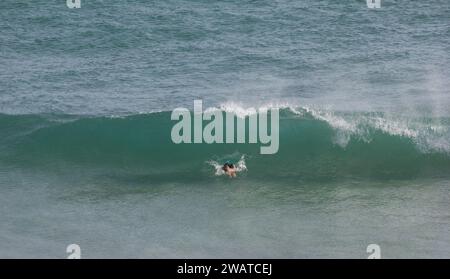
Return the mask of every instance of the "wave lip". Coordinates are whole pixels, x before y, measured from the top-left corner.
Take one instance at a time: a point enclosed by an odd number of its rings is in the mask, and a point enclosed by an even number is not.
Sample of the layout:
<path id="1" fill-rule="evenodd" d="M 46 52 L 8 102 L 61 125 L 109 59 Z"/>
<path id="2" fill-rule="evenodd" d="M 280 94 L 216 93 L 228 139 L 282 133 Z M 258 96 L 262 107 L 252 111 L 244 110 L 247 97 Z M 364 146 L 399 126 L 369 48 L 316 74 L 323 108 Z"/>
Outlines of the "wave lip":
<path id="1" fill-rule="evenodd" d="M 298 106 L 294 104 L 286 103 L 271 103 L 254 108 L 233 102 L 226 102 L 212 109 L 234 114 L 238 117 L 244 118 L 256 113 L 260 110 L 279 109 L 286 117 L 290 117 L 292 113 L 303 119 L 312 118 L 326 123 L 336 132 L 332 142 L 344 148 L 353 137 L 368 142 L 372 141 L 372 134 L 379 132 L 394 136 L 402 137 L 410 139 L 415 143 L 420 151 L 427 152 L 450 153 L 450 121 L 446 118 L 413 117 L 407 117 L 400 115 L 390 115 L 385 113 L 375 112 L 369 112 L 365 113 L 357 112 L 340 112 L 307 106 Z"/>

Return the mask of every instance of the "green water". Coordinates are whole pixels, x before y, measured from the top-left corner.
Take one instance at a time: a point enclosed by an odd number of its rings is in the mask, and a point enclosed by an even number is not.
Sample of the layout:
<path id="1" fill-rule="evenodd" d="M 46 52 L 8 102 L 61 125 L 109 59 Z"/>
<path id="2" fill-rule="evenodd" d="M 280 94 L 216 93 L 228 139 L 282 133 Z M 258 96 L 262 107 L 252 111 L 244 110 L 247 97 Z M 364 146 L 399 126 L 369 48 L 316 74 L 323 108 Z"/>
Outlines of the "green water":
<path id="1" fill-rule="evenodd" d="M 366 258 L 366 246 L 373 243 L 380 245 L 383 258 L 448 257 L 449 226 L 450 158 L 446 152 L 439 149 L 427 149 L 419 139 L 396 135 L 370 126 L 370 117 L 352 114 L 349 119 L 358 119 L 365 133 L 350 135 L 345 146 L 334 142 L 341 134 L 324 121 L 315 119 L 310 115 L 299 115 L 282 109 L 280 123 L 280 151 L 274 155 L 260 155 L 259 145 L 245 144 L 174 144 L 167 136 L 172 128 L 168 112 L 120 118 L 77 118 L 73 116 L 2 116 L 2 153 L 0 157 L 2 224 L 2 257 L 65 257 L 65 247 L 73 242 L 81 246 L 83 258 L 106 257 L 155 257 L 160 258 L 183 257 L 318 258 Z M 239 173 L 236 179 L 216 175 L 210 161 L 238 160 L 243 156 L 247 170 Z"/>

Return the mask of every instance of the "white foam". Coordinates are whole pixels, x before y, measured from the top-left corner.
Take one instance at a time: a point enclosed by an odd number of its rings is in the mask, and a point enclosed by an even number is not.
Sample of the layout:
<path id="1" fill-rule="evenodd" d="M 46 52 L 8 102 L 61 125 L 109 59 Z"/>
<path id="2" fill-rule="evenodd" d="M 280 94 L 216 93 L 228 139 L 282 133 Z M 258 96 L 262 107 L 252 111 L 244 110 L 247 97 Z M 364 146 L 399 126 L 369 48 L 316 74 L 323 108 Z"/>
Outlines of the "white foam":
<path id="1" fill-rule="evenodd" d="M 420 150 L 426 152 L 431 151 L 446 152 L 450 152 L 450 148 L 449 127 L 439 123 L 426 124 L 420 119 L 414 119 L 397 116 L 390 117 L 386 115 L 378 116 L 369 116 L 361 114 L 356 114 L 352 113 L 339 115 L 331 111 L 317 109 L 313 109 L 309 107 L 303 107 L 299 109 L 291 110 L 295 113 L 302 115 L 308 113 L 314 118 L 328 123 L 336 132 L 334 140 L 335 144 L 345 147 L 352 137 L 356 137 L 367 142 L 371 141 L 371 130 L 377 130 L 390 135 L 403 137 L 411 139 L 417 145 Z"/>
<path id="2" fill-rule="evenodd" d="M 210 161 L 205 162 L 215 168 L 215 175 L 218 176 L 224 175 L 225 173 L 222 168 L 223 167 L 223 163 L 220 163 L 214 160 L 210 160 Z M 236 172 L 238 172 L 247 171 L 247 167 L 245 161 L 245 155 L 242 155 L 239 161 L 235 164 Z"/>
<path id="3" fill-rule="evenodd" d="M 219 105 L 219 106 L 207 109 L 206 111 L 217 110 L 235 114 L 237 117 L 244 118 L 254 114 L 261 110 L 268 110 L 273 108 L 282 109 L 289 109 L 290 112 L 301 117 L 308 115 L 318 120 L 326 122 L 335 132 L 333 139 L 333 143 L 345 148 L 353 137 L 363 141 L 368 142 L 372 141 L 373 131 L 380 131 L 387 134 L 395 136 L 399 136 L 411 139 L 417 145 L 420 150 L 426 152 L 431 151 L 446 152 L 450 152 L 450 127 L 439 122 L 439 120 L 429 123 L 424 122 L 419 118 L 414 120 L 409 116 L 390 115 L 383 113 L 367 114 L 352 112 L 338 112 L 321 107 L 301 106 L 286 102 L 272 102 L 253 107 L 248 106 L 241 103 L 231 102 L 227 102 Z M 219 173 L 223 165 L 219 165 Z"/>
<path id="4" fill-rule="evenodd" d="M 246 106 L 243 105 L 238 103 L 232 102 L 228 102 L 221 104 L 217 109 L 224 111 L 228 113 L 232 113 L 236 115 L 237 117 L 244 118 L 250 115 L 252 115 L 260 111 L 268 110 L 273 109 L 282 109 L 289 108 L 289 104 L 285 103 L 270 103 L 254 107 Z"/>

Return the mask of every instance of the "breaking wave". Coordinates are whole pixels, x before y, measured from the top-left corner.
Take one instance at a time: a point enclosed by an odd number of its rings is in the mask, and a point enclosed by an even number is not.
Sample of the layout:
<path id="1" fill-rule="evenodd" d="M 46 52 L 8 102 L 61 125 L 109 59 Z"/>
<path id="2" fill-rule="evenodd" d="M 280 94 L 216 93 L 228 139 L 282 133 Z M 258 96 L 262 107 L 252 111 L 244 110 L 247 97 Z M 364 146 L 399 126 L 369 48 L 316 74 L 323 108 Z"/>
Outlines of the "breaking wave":
<path id="1" fill-rule="evenodd" d="M 230 159 L 237 163 L 240 171 L 246 170 L 245 177 L 308 180 L 336 179 L 343 177 L 366 177 L 384 179 L 408 178 L 420 176 L 448 176 L 450 172 L 450 123 L 448 118 L 405 118 L 378 112 L 336 112 L 305 107 L 293 107 L 277 105 L 280 110 L 280 143 L 278 153 L 271 155 L 260 155 L 260 144 L 175 144 L 171 141 L 170 133 L 175 121 L 170 120 L 170 111 L 118 117 L 96 117 L 57 115 L 0 115 L 0 164 L 34 168 L 51 169 L 73 166 L 131 170 L 139 170 L 150 175 L 164 174 L 175 179 L 182 179 L 183 175 L 189 173 L 196 177 L 206 177 L 220 175 L 223 162 Z M 224 112 L 233 112 L 238 117 L 248 118 L 253 111 L 230 103 L 217 108 Z"/>

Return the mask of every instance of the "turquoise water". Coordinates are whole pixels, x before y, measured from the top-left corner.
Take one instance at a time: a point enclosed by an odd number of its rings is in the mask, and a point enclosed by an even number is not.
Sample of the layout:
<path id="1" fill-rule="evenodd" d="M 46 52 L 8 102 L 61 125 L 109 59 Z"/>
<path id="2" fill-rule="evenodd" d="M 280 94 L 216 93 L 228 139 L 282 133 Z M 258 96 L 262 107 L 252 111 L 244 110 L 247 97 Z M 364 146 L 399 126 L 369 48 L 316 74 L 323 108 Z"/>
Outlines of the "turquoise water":
<path id="1" fill-rule="evenodd" d="M 84 258 L 254 257 L 259 258 L 367 258 L 366 247 L 372 243 L 379 244 L 383 258 L 448 258 L 450 254 L 450 141 L 449 26 L 450 10 L 448 1 L 383 1 L 380 10 L 369 10 L 364 1 L 82 1 L 82 9 L 68 9 L 63 1 L 5 1 L 0 2 L 0 229 L 0 257 L 65 258 L 68 244 L 79 244 Z M 275 155 L 260 155 L 260 144 L 174 144 L 169 136 L 175 121 L 170 120 L 170 111 L 181 106 L 192 110 L 196 99 L 204 100 L 204 108 L 213 107 L 245 117 L 252 108 L 280 108 L 280 149 Z M 244 166 L 235 180 L 216 173 L 215 167 L 228 159 Z"/>

